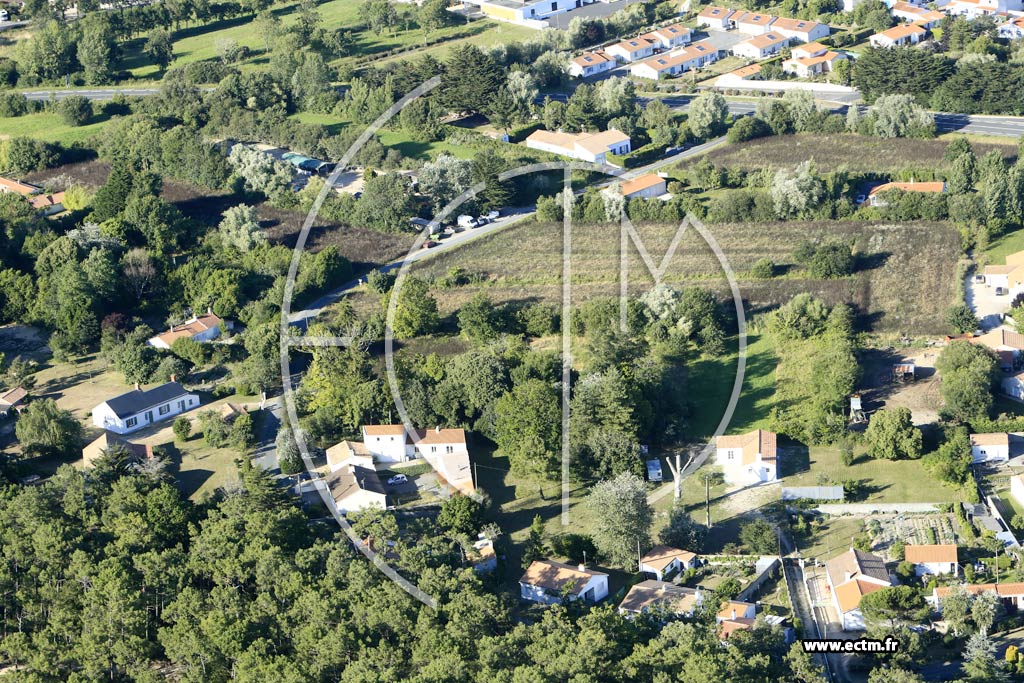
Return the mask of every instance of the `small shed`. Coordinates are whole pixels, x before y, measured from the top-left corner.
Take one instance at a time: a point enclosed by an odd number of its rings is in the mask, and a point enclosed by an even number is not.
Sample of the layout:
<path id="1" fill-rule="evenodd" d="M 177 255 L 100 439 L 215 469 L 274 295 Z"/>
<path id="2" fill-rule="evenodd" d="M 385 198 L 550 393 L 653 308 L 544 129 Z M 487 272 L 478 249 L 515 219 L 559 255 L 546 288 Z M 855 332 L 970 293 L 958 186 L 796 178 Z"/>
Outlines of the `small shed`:
<path id="1" fill-rule="evenodd" d="M 649 481 L 654 482 L 659 482 L 663 481 L 663 473 L 660 460 L 656 459 L 652 459 L 645 462 Z"/>
<path id="2" fill-rule="evenodd" d="M 893 365 L 893 377 L 895 381 L 902 382 L 913 381 L 916 377 L 916 366 L 912 363 L 901 363 Z"/>

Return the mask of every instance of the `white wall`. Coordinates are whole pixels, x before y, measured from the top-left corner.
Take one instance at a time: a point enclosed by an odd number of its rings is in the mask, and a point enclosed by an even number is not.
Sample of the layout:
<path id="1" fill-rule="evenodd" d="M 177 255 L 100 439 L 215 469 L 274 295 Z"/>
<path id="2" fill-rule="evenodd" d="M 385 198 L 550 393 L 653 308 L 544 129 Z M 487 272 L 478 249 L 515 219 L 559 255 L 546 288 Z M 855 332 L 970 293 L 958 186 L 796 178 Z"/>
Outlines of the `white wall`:
<path id="1" fill-rule="evenodd" d="M 193 394 L 187 394 L 172 401 L 155 406 L 136 414 L 120 418 L 104 403 L 97 406 L 92 410 L 92 419 L 94 426 L 119 434 L 126 434 L 166 420 L 196 407 L 200 404 L 198 396 Z M 165 408 L 167 412 L 161 413 L 160 408 Z"/>

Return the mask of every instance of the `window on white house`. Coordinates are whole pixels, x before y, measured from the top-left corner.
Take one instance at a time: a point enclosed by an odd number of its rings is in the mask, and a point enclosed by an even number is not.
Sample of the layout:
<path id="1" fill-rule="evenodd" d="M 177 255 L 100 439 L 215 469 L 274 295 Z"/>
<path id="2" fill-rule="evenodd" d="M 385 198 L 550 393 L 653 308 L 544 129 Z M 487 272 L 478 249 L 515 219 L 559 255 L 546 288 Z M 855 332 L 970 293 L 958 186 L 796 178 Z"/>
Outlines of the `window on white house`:
<path id="1" fill-rule="evenodd" d="M 450 454 L 454 452 L 454 448 L 451 446 L 446 446 L 446 453 Z"/>
<path id="2" fill-rule="evenodd" d="M 169 405 L 164 405 L 159 407 L 158 409 L 158 413 L 159 415 L 163 415 L 169 413 L 171 409 L 170 405 L 168 404 Z"/>
<path id="3" fill-rule="evenodd" d="M 126 427 L 132 427 L 136 425 L 137 423 L 137 417 L 133 417 L 128 419 L 125 423 Z"/>
<path id="4" fill-rule="evenodd" d="M 437 447 L 435 446 L 431 446 L 431 453 L 436 453 L 437 451 Z"/>

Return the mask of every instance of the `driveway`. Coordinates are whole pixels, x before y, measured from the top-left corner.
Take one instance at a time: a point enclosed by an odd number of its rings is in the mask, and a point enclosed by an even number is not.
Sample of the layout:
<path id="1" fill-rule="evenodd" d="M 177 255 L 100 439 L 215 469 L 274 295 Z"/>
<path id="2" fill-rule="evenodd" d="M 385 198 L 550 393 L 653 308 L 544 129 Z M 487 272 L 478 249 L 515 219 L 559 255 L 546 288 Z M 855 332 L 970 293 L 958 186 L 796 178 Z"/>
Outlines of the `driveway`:
<path id="1" fill-rule="evenodd" d="M 731 52 L 732 48 L 739 43 L 749 39 L 751 37 L 736 31 L 725 31 L 709 29 L 699 30 L 693 35 L 693 42 L 705 40 L 717 49 L 727 52 Z"/>
<path id="2" fill-rule="evenodd" d="M 995 288 L 982 283 L 975 282 L 974 273 L 970 273 L 966 276 L 965 285 L 965 296 L 966 302 L 978 319 L 981 331 L 988 331 L 997 327 L 1002 324 L 1002 315 L 1010 305 L 1010 296 L 996 296 Z"/>
<path id="3" fill-rule="evenodd" d="M 279 396 L 268 400 L 258 418 L 256 439 L 257 443 L 252 460 L 253 464 L 258 466 L 265 470 L 277 472 L 279 468 L 276 450 L 276 438 L 281 422 L 281 400 Z"/>

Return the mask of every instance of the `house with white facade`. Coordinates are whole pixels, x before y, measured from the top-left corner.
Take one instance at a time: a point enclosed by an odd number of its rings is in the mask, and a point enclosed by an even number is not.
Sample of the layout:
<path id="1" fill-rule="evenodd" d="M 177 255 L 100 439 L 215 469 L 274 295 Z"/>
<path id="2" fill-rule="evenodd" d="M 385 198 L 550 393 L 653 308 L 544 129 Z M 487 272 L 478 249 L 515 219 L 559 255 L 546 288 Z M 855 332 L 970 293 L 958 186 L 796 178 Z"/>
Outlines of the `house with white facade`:
<path id="1" fill-rule="evenodd" d="M 913 564 L 916 576 L 948 574 L 957 575 L 959 571 L 958 556 L 958 547 L 954 544 L 930 544 L 926 545 L 905 545 L 905 561 Z"/>
<path id="2" fill-rule="evenodd" d="M 623 182 L 620 188 L 622 196 L 627 199 L 639 198 L 646 199 L 656 198 L 666 194 L 667 190 L 666 178 L 653 173 L 648 173 L 629 181 Z"/>
<path id="3" fill-rule="evenodd" d="M 893 191 L 908 192 L 931 193 L 944 193 L 946 190 L 946 184 L 941 181 L 919 182 L 909 181 L 911 182 L 889 182 L 880 184 L 871 188 L 868 195 L 867 200 L 868 205 L 876 207 L 888 206 L 884 199 L 884 194 Z"/>
<path id="4" fill-rule="evenodd" d="M 657 580 L 646 580 L 632 586 L 619 606 L 619 612 L 627 617 L 653 613 L 679 617 L 692 617 L 703 602 L 705 594 L 700 588 L 691 588 Z"/>
<path id="5" fill-rule="evenodd" d="M 994 462 L 1005 462 L 1009 460 L 1009 435 L 1005 433 L 983 433 L 970 435 L 972 458 L 973 463 Z"/>
<path id="6" fill-rule="evenodd" d="M 363 439 L 362 443 L 343 441 L 327 450 L 328 465 L 333 471 L 345 465 L 354 463 L 371 468 L 376 463 L 389 463 L 404 462 L 419 458 L 431 465 L 439 479 L 463 494 L 469 495 L 475 491 L 465 432 L 461 429 L 435 427 L 431 430 L 418 429 L 410 431 L 403 424 L 391 425 L 365 425 L 361 428 Z"/>
<path id="7" fill-rule="evenodd" d="M 1024 370 L 1003 378 L 1001 385 L 1004 394 L 1019 401 L 1024 401 Z"/>
<path id="8" fill-rule="evenodd" d="M 949 16 L 962 16 L 969 20 L 973 20 L 985 15 L 992 16 L 1004 13 L 1011 9 L 1020 10 L 1020 0 L 950 0 L 943 9 Z"/>
<path id="9" fill-rule="evenodd" d="M 846 552 L 826 562 L 826 576 L 833 603 L 840 616 L 843 630 L 863 630 L 865 626 L 864 619 L 859 607 L 861 599 L 866 595 L 893 585 L 891 581 L 883 559 L 873 554 L 852 548 Z"/>
<path id="10" fill-rule="evenodd" d="M 1000 25 L 998 31 L 999 37 L 1009 40 L 1014 40 L 1024 38 L 1024 17 L 1017 17 Z"/>
<path id="11" fill-rule="evenodd" d="M 756 617 L 756 604 L 737 600 L 730 600 L 724 603 L 716 615 L 716 622 L 719 634 L 723 641 L 728 639 L 736 631 L 748 630 L 753 627 Z"/>
<path id="12" fill-rule="evenodd" d="M 691 41 L 691 30 L 679 22 L 671 25 L 659 28 L 642 35 L 641 37 L 654 43 L 656 49 L 669 50 L 684 46 Z"/>
<path id="13" fill-rule="evenodd" d="M 777 18 L 771 25 L 771 31 L 782 35 L 788 38 L 805 43 L 810 43 L 826 37 L 830 34 L 830 26 L 815 21 L 784 18 Z"/>
<path id="14" fill-rule="evenodd" d="M 575 566 L 551 560 L 538 560 L 531 563 L 519 581 L 521 598 L 527 601 L 545 604 L 557 604 L 564 600 L 571 601 L 582 600 L 589 603 L 596 603 L 608 596 L 608 574 L 588 569 L 583 565 Z"/>
<path id="15" fill-rule="evenodd" d="M 580 78 L 584 78 L 602 73 L 612 69 L 616 66 L 616 62 L 614 58 L 610 57 L 602 51 L 594 51 L 585 53 L 571 60 L 568 70 L 569 76 Z"/>
<path id="16" fill-rule="evenodd" d="M 1019 251 L 1006 255 L 1004 265 L 988 265 L 982 270 L 987 287 L 1002 287 L 1012 297 L 1024 290 L 1024 251 Z"/>
<path id="17" fill-rule="evenodd" d="M 91 413 L 94 426 L 120 434 L 127 434 L 168 419 L 199 406 L 200 402 L 198 395 L 187 392 L 181 384 L 172 381 L 147 390 L 141 390 L 138 386 L 133 390 L 107 400 L 93 408 Z"/>
<path id="18" fill-rule="evenodd" d="M 735 25 L 737 31 L 745 34 L 754 36 L 761 35 L 768 32 L 777 18 L 769 14 L 754 12 L 742 12 L 744 13 L 729 18 Z"/>
<path id="19" fill-rule="evenodd" d="M 779 53 L 785 47 L 789 45 L 791 39 L 772 31 L 752 38 L 746 41 L 734 45 L 732 50 L 734 55 L 754 60 L 763 59 Z"/>
<path id="20" fill-rule="evenodd" d="M 943 601 L 952 591 L 962 589 L 972 595 L 977 595 L 990 592 L 996 594 L 1004 608 L 1007 608 L 1014 612 L 1024 609 L 1024 583 L 1002 583 L 998 584 L 990 583 L 988 584 L 967 584 L 959 586 L 937 586 L 927 600 L 934 608 L 941 612 Z"/>
<path id="21" fill-rule="evenodd" d="M 607 154 L 623 155 L 631 150 L 629 135 L 613 129 L 598 133 L 579 133 L 575 134 L 542 130 L 535 131 L 527 137 L 525 143 L 527 147 L 585 161 L 603 164 L 607 164 Z"/>
<path id="22" fill-rule="evenodd" d="M 366 467 L 353 463 L 349 463 L 330 473 L 325 480 L 335 509 L 340 514 L 344 515 L 350 512 L 371 508 L 386 509 L 387 499 L 384 487 L 376 471 L 371 467 Z"/>
<path id="23" fill-rule="evenodd" d="M 170 349 L 172 344 L 179 338 L 188 338 L 198 342 L 204 342 L 211 341 L 219 337 L 222 329 L 230 329 L 231 323 L 225 321 L 211 312 L 198 316 L 194 316 L 180 325 L 173 326 L 167 331 L 150 338 L 147 343 L 155 348 Z"/>
<path id="24" fill-rule="evenodd" d="M 547 25 L 542 21 L 548 17 L 575 9 L 585 4 L 592 4 L 596 0 L 465 0 L 465 4 L 478 7 L 481 13 L 490 19 L 523 25 L 533 28 L 542 28 Z"/>
<path id="25" fill-rule="evenodd" d="M 777 434 L 764 430 L 756 430 L 742 435 L 724 435 L 716 438 L 716 464 L 722 468 L 726 481 L 732 484 L 746 485 L 777 480 Z"/>
<path id="26" fill-rule="evenodd" d="M 929 29 L 939 24 L 945 16 L 945 14 L 936 10 L 933 10 L 900 0 L 894 3 L 891 7 L 891 11 L 894 18 L 910 23 L 913 23 Z"/>
<path id="27" fill-rule="evenodd" d="M 703 9 L 697 16 L 697 23 L 698 27 L 705 27 L 716 30 L 729 30 L 735 28 L 735 23 L 731 20 L 740 13 L 734 10 L 726 8 L 714 6 L 710 6 Z"/>
<path id="28" fill-rule="evenodd" d="M 628 63 L 638 61 L 651 56 L 654 52 L 656 46 L 655 42 L 643 37 L 638 37 L 631 39 L 625 40 L 605 48 L 605 52 L 616 59 L 619 63 Z"/>
<path id="29" fill-rule="evenodd" d="M 666 546 L 660 545 L 652 548 L 641 557 L 638 570 L 656 580 L 661 581 L 683 571 L 696 567 L 698 563 L 698 557 L 695 553 Z"/>
<path id="30" fill-rule="evenodd" d="M 782 65 L 784 73 L 790 73 L 802 78 L 807 78 L 833 71 L 837 62 L 848 58 L 845 54 L 831 50 L 819 43 L 814 42 L 792 48 L 790 59 L 785 60 Z"/>
<path id="31" fill-rule="evenodd" d="M 870 36 L 869 41 L 872 46 L 882 48 L 892 48 L 918 44 L 926 36 L 927 32 L 923 27 L 913 24 L 896 26 L 880 33 Z"/>
<path id="32" fill-rule="evenodd" d="M 1010 477 L 1010 495 L 1016 500 L 1019 505 L 1024 505 L 1024 474 L 1017 474 Z"/>
<path id="33" fill-rule="evenodd" d="M 663 77 L 674 76 L 703 67 L 718 60 L 721 52 L 708 41 L 701 41 L 668 54 L 658 55 L 634 64 L 630 68 L 631 75 L 642 78 L 656 80 Z"/>

